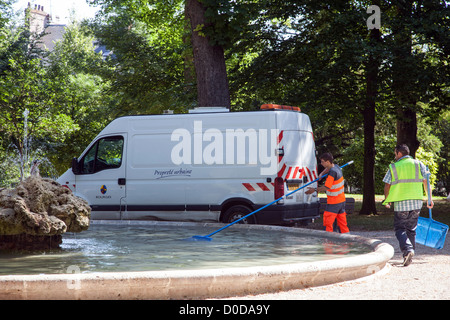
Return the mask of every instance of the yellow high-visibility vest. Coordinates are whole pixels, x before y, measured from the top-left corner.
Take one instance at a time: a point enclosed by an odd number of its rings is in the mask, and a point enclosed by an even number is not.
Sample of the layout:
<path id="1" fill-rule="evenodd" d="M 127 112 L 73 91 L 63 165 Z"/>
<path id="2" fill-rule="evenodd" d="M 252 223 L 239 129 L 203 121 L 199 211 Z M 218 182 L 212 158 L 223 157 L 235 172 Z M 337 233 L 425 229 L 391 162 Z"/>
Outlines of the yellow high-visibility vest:
<path id="1" fill-rule="evenodd" d="M 423 177 L 421 173 L 419 161 L 415 160 L 411 157 L 408 157 L 390 165 L 391 177 L 392 177 L 390 190 L 388 196 L 383 204 L 400 201 L 417 199 L 418 200 L 422 200 L 424 195 L 423 188 Z"/>

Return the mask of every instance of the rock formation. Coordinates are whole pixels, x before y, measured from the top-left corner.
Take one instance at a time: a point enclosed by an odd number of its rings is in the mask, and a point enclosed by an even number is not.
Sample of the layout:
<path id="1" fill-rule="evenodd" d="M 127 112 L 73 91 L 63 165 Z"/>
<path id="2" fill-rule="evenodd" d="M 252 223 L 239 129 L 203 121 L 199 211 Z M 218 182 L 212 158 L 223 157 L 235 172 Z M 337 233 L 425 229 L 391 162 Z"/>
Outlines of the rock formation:
<path id="1" fill-rule="evenodd" d="M 57 248 L 62 242 L 62 235 L 66 232 L 80 232 L 88 229 L 90 218 L 90 208 L 87 202 L 80 198 L 73 195 L 71 191 L 52 180 L 35 176 L 31 176 L 13 189 L 4 189 L 0 191 L 0 249 L 40 249 Z"/>

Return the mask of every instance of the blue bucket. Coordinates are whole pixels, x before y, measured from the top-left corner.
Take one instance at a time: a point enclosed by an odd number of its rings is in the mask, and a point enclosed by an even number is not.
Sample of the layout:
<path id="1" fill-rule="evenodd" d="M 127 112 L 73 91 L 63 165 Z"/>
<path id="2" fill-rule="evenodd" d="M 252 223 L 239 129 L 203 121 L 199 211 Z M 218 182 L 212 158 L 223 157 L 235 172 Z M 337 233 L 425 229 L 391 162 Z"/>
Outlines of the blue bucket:
<path id="1" fill-rule="evenodd" d="M 449 228 L 450 227 L 446 225 L 437 221 L 433 220 L 432 215 L 432 210 L 429 206 L 429 218 L 419 217 L 416 232 L 416 242 L 423 245 L 437 249 L 441 249 L 444 247 L 445 239 Z M 427 167 L 426 179 L 427 181 L 427 188 L 428 204 L 432 204 L 431 197 L 430 172 Z"/>
<path id="2" fill-rule="evenodd" d="M 442 249 L 444 245 L 449 226 L 434 220 L 431 218 L 427 218 L 419 217 L 416 232 L 416 242 L 423 245 L 437 249 Z"/>

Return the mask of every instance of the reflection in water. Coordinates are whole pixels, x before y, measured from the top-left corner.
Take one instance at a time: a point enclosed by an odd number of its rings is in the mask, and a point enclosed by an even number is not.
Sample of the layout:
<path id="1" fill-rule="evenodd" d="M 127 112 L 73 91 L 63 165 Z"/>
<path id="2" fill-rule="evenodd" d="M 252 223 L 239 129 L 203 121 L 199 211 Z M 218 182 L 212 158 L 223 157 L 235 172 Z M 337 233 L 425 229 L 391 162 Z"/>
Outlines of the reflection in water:
<path id="1" fill-rule="evenodd" d="M 259 266 L 315 261 L 365 253 L 371 251 L 368 247 L 354 242 L 341 242 L 319 237 L 306 237 L 298 234 L 286 233 L 279 231 L 230 229 L 214 237 L 213 241 L 184 241 L 193 235 L 205 233 L 205 228 L 158 226 L 91 225 L 88 231 L 64 235 L 61 249 L 43 252 L 0 253 L 0 275 L 13 274 L 35 274 L 70 273 L 74 266 L 83 273 L 121 271 L 138 271 L 217 268 Z"/>

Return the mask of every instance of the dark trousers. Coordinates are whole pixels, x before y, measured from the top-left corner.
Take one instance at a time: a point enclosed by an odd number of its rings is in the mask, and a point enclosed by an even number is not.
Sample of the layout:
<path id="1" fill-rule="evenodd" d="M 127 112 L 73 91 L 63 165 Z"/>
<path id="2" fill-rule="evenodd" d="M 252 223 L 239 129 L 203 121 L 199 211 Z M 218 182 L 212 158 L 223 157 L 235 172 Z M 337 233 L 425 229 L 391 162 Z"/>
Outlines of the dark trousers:
<path id="1" fill-rule="evenodd" d="M 414 210 L 410 211 L 404 211 L 394 212 L 394 222 L 395 234 L 399 242 L 400 248 L 404 256 L 409 252 L 414 252 L 415 247 L 415 243 L 416 231 L 420 210 Z"/>

